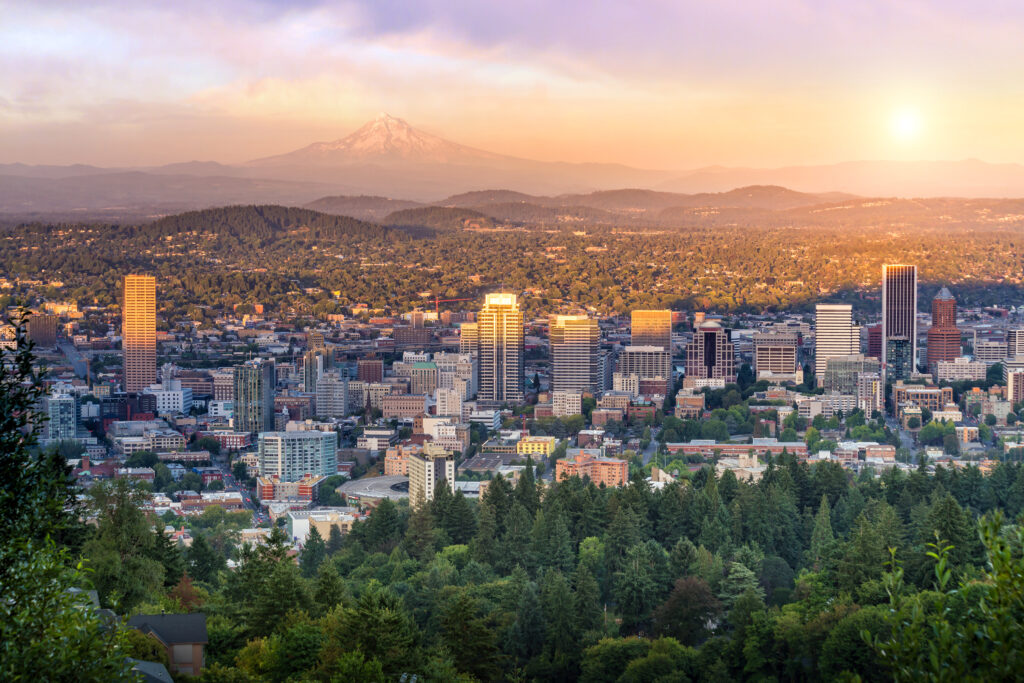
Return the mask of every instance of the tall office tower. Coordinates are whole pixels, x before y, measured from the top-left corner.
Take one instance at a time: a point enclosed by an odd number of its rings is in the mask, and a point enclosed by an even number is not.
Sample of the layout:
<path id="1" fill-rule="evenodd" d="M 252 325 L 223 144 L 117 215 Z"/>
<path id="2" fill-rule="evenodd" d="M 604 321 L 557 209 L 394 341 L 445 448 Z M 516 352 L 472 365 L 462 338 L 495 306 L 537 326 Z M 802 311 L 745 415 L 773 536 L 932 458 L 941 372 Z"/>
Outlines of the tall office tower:
<path id="1" fill-rule="evenodd" d="M 417 309 L 410 312 L 409 318 L 411 327 L 418 329 L 424 327 L 425 316 L 424 311 Z"/>
<path id="2" fill-rule="evenodd" d="M 320 350 L 309 350 L 303 354 L 303 388 L 305 392 L 311 393 L 316 391 L 317 383 L 321 377 L 328 368 L 327 358 L 324 352 Z"/>
<path id="3" fill-rule="evenodd" d="M 549 334 L 552 364 L 552 391 L 600 391 L 599 343 L 600 335 L 597 321 L 585 315 L 556 315 L 550 319 Z"/>
<path id="4" fill-rule="evenodd" d="M 672 314 L 670 310 L 633 310 L 631 314 L 631 346 L 658 346 L 671 353 Z"/>
<path id="5" fill-rule="evenodd" d="M 882 280 L 882 360 L 888 380 L 908 379 L 916 370 L 916 355 L 917 335 L 916 322 L 917 300 L 917 267 L 913 265 L 883 265 Z"/>
<path id="6" fill-rule="evenodd" d="M 735 356 L 734 346 L 730 339 L 730 332 L 722 327 L 720 323 L 713 321 L 703 321 L 695 331 L 691 342 L 686 345 L 686 377 L 696 379 L 720 379 L 728 383 L 736 381 Z"/>
<path id="7" fill-rule="evenodd" d="M 28 321 L 28 327 L 27 331 L 29 339 L 38 347 L 45 348 L 50 348 L 56 346 L 56 337 L 58 317 L 52 314 L 32 314 Z"/>
<path id="8" fill-rule="evenodd" d="M 432 395 L 438 386 L 438 369 L 436 363 L 428 361 L 414 362 L 409 372 L 410 382 L 410 393 L 420 395 Z"/>
<path id="9" fill-rule="evenodd" d="M 325 373 L 319 378 L 316 388 L 316 415 L 323 418 L 337 418 L 347 416 L 348 396 L 348 377 L 337 371 L 330 371 Z"/>
<path id="10" fill-rule="evenodd" d="M 754 368 L 757 379 L 777 379 L 783 381 L 798 381 L 797 374 L 800 370 L 797 360 L 797 352 L 799 339 L 796 333 L 785 332 L 783 333 L 758 333 L 753 336 L 754 354 Z"/>
<path id="11" fill-rule="evenodd" d="M 867 327 L 867 351 L 865 355 L 881 360 L 882 356 L 882 328 L 880 323 Z"/>
<path id="12" fill-rule="evenodd" d="M 136 275 L 125 275 L 123 285 L 123 320 L 122 341 L 124 364 L 125 391 L 138 392 L 155 383 L 157 378 L 156 349 L 155 282 L 154 276 Z"/>
<path id="13" fill-rule="evenodd" d="M 961 356 L 961 337 L 960 332 L 956 325 L 956 301 L 947 288 L 943 287 L 932 301 L 932 325 L 927 334 L 927 364 L 929 369 L 934 371 L 936 364 L 940 361 L 953 361 Z"/>
<path id="14" fill-rule="evenodd" d="M 236 431 L 254 433 L 274 430 L 274 398 L 276 379 L 274 361 L 265 359 L 256 359 L 234 368 L 234 427 Z"/>
<path id="15" fill-rule="evenodd" d="M 1024 329 L 1020 328 L 1006 330 L 1007 348 L 1007 358 L 1015 358 L 1020 356 L 1024 356 Z"/>
<path id="16" fill-rule="evenodd" d="M 269 477 L 277 476 L 282 482 L 295 482 L 307 475 L 320 476 L 332 476 L 337 473 L 337 432 L 310 430 L 308 431 L 274 432 L 261 432 L 258 437 L 258 457 L 260 476 Z"/>
<path id="17" fill-rule="evenodd" d="M 522 402 L 524 398 L 524 338 L 523 315 L 518 305 L 517 296 L 511 293 L 494 293 L 486 295 L 484 307 L 477 316 L 479 357 L 479 383 L 478 400 L 491 403 Z"/>
<path id="18" fill-rule="evenodd" d="M 380 359 L 361 359 L 357 361 L 357 374 L 356 379 L 363 382 L 370 383 L 379 382 L 383 381 L 383 361 Z"/>
<path id="19" fill-rule="evenodd" d="M 412 506 L 417 507 L 424 504 L 433 499 L 438 486 L 442 485 L 446 486 L 454 492 L 455 470 L 455 458 L 450 452 L 429 441 L 420 452 L 412 453 L 408 456 L 409 488 L 410 502 Z"/>
<path id="20" fill-rule="evenodd" d="M 815 374 L 820 387 L 823 383 L 827 362 L 831 358 L 845 357 L 858 353 L 860 344 L 859 328 L 852 324 L 852 306 L 847 304 L 817 304 L 816 309 L 815 354 Z"/>
<path id="21" fill-rule="evenodd" d="M 460 347 L 459 352 L 465 354 L 478 354 L 479 348 L 479 328 L 477 322 L 468 322 L 460 324 Z"/>

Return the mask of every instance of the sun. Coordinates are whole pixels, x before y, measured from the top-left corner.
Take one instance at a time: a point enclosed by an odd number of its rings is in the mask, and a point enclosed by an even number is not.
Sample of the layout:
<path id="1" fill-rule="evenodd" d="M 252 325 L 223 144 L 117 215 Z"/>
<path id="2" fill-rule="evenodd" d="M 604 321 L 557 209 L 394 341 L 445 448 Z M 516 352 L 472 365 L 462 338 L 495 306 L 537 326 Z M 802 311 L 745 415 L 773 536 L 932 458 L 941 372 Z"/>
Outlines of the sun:
<path id="1" fill-rule="evenodd" d="M 894 112 L 890 122 L 890 131 L 894 139 L 900 142 L 911 142 L 917 139 L 920 135 L 922 131 L 922 121 L 920 115 L 916 110 L 910 108 L 906 108 Z"/>

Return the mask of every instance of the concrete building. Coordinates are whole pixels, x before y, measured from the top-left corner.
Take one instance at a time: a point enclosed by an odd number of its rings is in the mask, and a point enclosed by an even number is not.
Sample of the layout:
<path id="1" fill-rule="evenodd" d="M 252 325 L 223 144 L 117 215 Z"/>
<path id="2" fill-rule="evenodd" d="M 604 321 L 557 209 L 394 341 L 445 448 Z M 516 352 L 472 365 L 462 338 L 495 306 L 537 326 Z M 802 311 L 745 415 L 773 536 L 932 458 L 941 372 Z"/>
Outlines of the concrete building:
<path id="1" fill-rule="evenodd" d="M 310 393 L 315 393 L 317 389 L 317 384 L 319 380 L 327 370 L 329 365 L 329 360 L 325 351 L 317 349 L 312 349 L 307 351 L 303 355 L 303 368 L 302 381 L 303 391 Z"/>
<path id="2" fill-rule="evenodd" d="M 882 348 L 883 367 L 888 380 L 907 380 L 916 370 L 917 330 L 916 320 L 917 306 L 917 267 L 913 265 L 893 265 L 887 264 L 882 267 Z"/>
<path id="3" fill-rule="evenodd" d="M 554 417 L 564 417 L 578 415 L 582 415 L 582 392 L 578 391 L 559 391 L 557 390 L 552 392 L 552 412 Z"/>
<path id="4" fill-rule="evenodd" d="M 832 358 L 847 357 L 859 352 L 860 340 L 859 328 L 853 325 L 852 316 L 852 306 L 848 304 L 817 304 L 815 319 L 815 373 L 819 386 L 823 385 L 828 360 Z"/>
<path id="5" fill-rule="evenodd" d="M 631 345 L 635 347 L 644 346 L 655 346 L 671 354 L 672 350 L 671 338 L 672 330 L 672 312 L 668 310 L 633 310 L 631 314 Z"/>
<path id="6" fill-rule="evenodd" d="M 155 383 L 157 379 L 156 349 L 155 280 L 154 276 L 138 275 L 125 275 L 123 283 L 122 330 L 122 338 L 125 390 L 129 392 L 138 392 Z"/>
<path id="7" fill-rule="evenodd" d="M 383 418 L 411 419 L 418 416 L 427 414 L 429 410 L 429 400 L 427 396 L 414 394 L 389 394 L 383 398 L 381 409 Z"/>
<path id="8" fill-rule="evenodd" d="M 409 370 L 409 376 L 411 381 L 410 388 L 410 394 L 432 395 L 438 386 L 438 369 L 435 362 L 423 361 L 414 363 Z"/>
<path id="9" fill-rule="evenodd" d="M 549 333 L 552 369 L 552 379 L 551 386 L 554 391 L 599 391 L 600 379 L 599 345 L 600 335 L 597 320 L 585 315 L 557 315 L 550 318 Z"/>
<path id="10" fill-rule="evenodd" d="M 516 295 L 511 293 L 494 293 L 486 295 L 484 307 L 477 316 L 480 377 L 478 400 L 490 404 L 521 403 L 524 399 L 524 340 L 523 317 Z"/>
<path id="11" fill-rule="evenodd" d="M 730 339 L 730 333 L 714 320 L 701 323 L 695 331 L 692 340 L 686 347 L 686 375 L 688 379 L 698 380 L 705 379 L 717 379 L 728 383 L 736 381 L 735 355 L 734 346 Z"/>
<path id="12" fill-rule="evenodd" d="M 465 354 L 477 355 L 479 351 L 479 330 L 477 322 L 464 322 L 460 324 L 459 352 Z"/>
<path id="13" fill-rule="evenodd" d="M 39 348 L 51 348 L 56 346 L 58 315 L 42 313 L 35 313 L 29 318 L 27 326 L 27 334 L 29 339 Z"/>
<path id="14" fill-rule="evenodd" d="M 1024 370 L 1017 370 L 1007 374 L 1005 379 L 1007 400 L 1011 405 L 1015 405 L 1024 401 Z"/>
<path id="15" fill-rule="evenodd" d="M 419 506 L 433 499 L 438 486 L 448 486 L 453 494 L 455 490 L 455 457 L 447 451 L 428 442 L 419 453 L 411 453 L 408 457 L 409 485 L 410 502 L 414 507 Z"/>
<path id="16" fill-rule="evenodd" d="M 552 436 L 525 436 L 518 441 L 516 445 L 516 454 L 521 456 L 530 455 L 539 455 L 543 457 L 550 456 L 557 444 L 557 439 Z"/>
<path id="17" fill-rule="evenodd" d="M 335 371 L 325 372 L 319 379 L 316 388 L 316 414 L 322 418 L 340 418 L 346 416 L 348 412 L 348 378 Z"/>
<path id="18" fill-rule="evenodd" d="M 43 412 L 49 418 L 42 426 L 42 432 L 39 439 L 43 442 L 53 442 L 76 439 L 78 432 L 79 409 L 77 397 L 67 393 L 55 393 L 43 398 Z"/>
<path id="19" fill-rule="evenodd" d="M 169 366 L 164 366 L 164 378 L 160 383 L 149 386 L 142 392 L 153 396 L 155 400 L 157 413 L 163 415 L 169 415 L 188 414 L 192 407 L 193 396 L 192 389 L 188 387 L 183 387 L 181 381 L 171 377 Z"/>
<path id="20" fill-rule="evenodd" d="M 379 359 L 359 359 L 357 362 L 357 379 L 368 384 L 378 382 L 382 382 L 384 377 L 383 368 L 383 361 Z"/>
<path id="21" fill-rule="evenodd" d="M 587 452 L 582 448 L 573 457 L 567 456 L 556 461 L 555 481 L 562 481 L 573 476 L 588 477 L 596 486 L 618 487 L 628 483 L 628 465 L 627 461 L 614 458 L 599 457 Z"/>
<path id="22" fill-rule="evenodd" d="M 234 368 L 234 430 L 253 433 L 271 431 L 274 425 L 274 396 L 276 384 L 275 364 L 273 360 L 263 359 L 256 359 Z"/>
<path id="23" fill-rule="evenodd" d="M 862 410 L 867 418 L 871 417 L 875 411 L 884 413 L 885 401 L 884 396 L 885 382 L 880 372 L 866 372 L 857 374 L 857 407 Z"/>
<path id="24" fill-rule="evenodd" d="M 930 368 L 934 367 L 934 374 L 936 382 L 978 381 L 986 379 L 988 366 L 984 362 L 973 361 L 968 357 L 959 357 L 953 360 L 939 360 L 934 363 L 929 363 Z M 931 348 L 929 337 L 929 353 Z"/>
<path id="25" fill-rule="evenodd" d="M 847 356 L 828 358 L 821 384 L 826 392 L 835 392 L 845 394 L 856 394 L 858 377 L 861 373 L 880 373 L 881 365 L 878 360 L 858 353 Z"/>
<path id="26" fill-rule="evenodd" d="M 798 361 L 798 350 L 799 338 L 796 333 L 777 333 L 757 333 L 753 336 L 754 356 L 754 369 L 758 380 L 765 379 L 772 381 L 791 382 L 798 383 L 803 381 L 803 374 Z"/>
<path id="27" fill-rule="evenodd" d="M 933 412 L 940 410 L 947 404 L 953 402 L 953 387 L 940 387 L 915 384 L 906 384 L 902 381 L 898 381 L 892 386 L 893 404 L 896 408 L 904 404 L 912 404 Z"/>
<path id="28" fill-rule="evenodd" d="M 974 345 L 974 360 L 990 365 L 1001 362 L 1008 358 L 1008 346 L 1006 342 L 1002 342 L 990 340 L 978 340 Z"/>
<path id="29" fill-rule="evenodd" d="M 337 473 L 337 432 L 310 431 L 275 432 L 261 432 L 258 438 L 258 450 L 260 475 L 264 477 L 276 477 L 285 482 L 298 481 L 307 475 L 320 476 L 331 476 Z"/>

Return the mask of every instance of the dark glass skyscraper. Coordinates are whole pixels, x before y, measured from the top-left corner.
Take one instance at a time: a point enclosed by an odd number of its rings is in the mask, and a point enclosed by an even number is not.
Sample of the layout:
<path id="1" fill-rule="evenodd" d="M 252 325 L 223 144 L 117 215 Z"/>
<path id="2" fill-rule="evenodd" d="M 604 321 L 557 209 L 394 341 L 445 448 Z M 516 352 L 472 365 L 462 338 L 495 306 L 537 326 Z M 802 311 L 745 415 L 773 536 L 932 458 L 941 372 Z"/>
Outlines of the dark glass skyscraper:
<path id="1" fill-rule="evenodd" d="M 917 267 L 913 265 L 883 265 L 882 282 L 882 358 L 888 379 L 908 379 L 916 369 L 915 361 L 917 341 L 916 321 L 917 301 Z"/>

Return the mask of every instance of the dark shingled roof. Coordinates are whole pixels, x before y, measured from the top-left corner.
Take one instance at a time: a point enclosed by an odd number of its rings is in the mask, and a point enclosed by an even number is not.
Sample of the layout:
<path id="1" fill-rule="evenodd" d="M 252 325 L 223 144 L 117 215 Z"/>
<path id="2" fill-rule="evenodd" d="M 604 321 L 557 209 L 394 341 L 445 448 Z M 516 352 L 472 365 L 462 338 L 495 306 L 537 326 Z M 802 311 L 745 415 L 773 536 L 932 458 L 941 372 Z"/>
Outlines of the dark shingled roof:
<path id="1" fill-rule="evenodd" d="M 138 615 L 128 619 L 128 626 L 144 632 L 151 632 L 167 645 L 183 643 L 208 643 L 208 638 L 205 614 L 199 613 L 184 614 Z"/>

